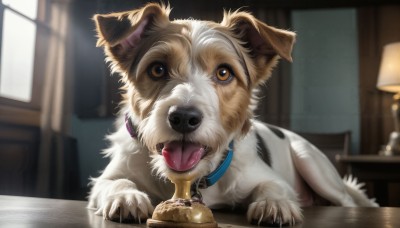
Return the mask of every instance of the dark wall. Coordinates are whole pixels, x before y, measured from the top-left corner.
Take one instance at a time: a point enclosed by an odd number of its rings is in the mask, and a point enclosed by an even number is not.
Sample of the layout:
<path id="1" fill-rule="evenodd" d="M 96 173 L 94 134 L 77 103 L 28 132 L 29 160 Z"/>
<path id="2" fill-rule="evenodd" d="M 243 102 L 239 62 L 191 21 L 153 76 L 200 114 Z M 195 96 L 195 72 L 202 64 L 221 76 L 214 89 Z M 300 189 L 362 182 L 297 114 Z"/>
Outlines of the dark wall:
<path id="1" fill-rule="evenodd" d="M 72 5 L 72 29 L 71 33 L 73 46 L 74 77 L 75 91 L 74 103 L 75 113 L 78 117 L 83 118 L 111 117 L 118 111 L 117 106 L 120 100 L 118 76 L 112 75 L 105 60 L 105 58 L 102 47 L 96 47 L 96 41 L 97 41 L 94 22 L 92 18 L 95 13 L 103 13 L 130 9 L 142 4 L 138 1 L 108 1 L 86 0 L 84 1 L 74 1 Z"/>

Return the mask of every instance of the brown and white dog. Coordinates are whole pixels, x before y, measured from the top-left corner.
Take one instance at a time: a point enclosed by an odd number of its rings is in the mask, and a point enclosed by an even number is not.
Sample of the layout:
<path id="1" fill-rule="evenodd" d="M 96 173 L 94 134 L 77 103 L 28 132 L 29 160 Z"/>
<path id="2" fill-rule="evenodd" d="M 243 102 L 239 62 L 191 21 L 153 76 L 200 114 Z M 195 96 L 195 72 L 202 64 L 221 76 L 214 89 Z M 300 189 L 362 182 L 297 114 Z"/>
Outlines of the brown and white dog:
<path id="1" fill-rule="evenodd" d="M 291 61 L 291 53 L 295 38 L 294 33 L 269 26 L 245 12 L 238 11 L 225 13 L 222 23 L 193 20 L 194 19 L 169 21 L 170 7 L 156 4 L 148 4 L 142 8 L 132 11 L 94 16 L 98 34 L 98 46 L 103 46 L 113 71 L 121 75 L 125 91 L 122 111 L 116 123 L 116 132 L 107 137 L 112 145 L 103 153 L 112 159 L 100 177 L 93 179 L 88 208 L 107 219 L 144 221 L 153 212 L 153 205 L 172 196 L 174 186 L 164 177 L 177 177 L 190 175 L 196 179 L 206 181 L 205 189 L 194 188 L 197 194 L 201 193 L 204 203 L 212 208 L 241 206 L 247 208 L 247 220 L 259 223 L 293 224 L 303 219 L 300 207 L 314 205 L 320 198 L 340 206 L 378 206 L 374 201 L 367 198 L 355 180 L 349 179 L 342 180 L 333 166 L 319 150 L 299 136 L 289 131 L 261 123 L 253 119 L 253 110 L 256 104 L 257 87 L 268 79 L 279 58 Z M 219 174 L 209 177 L 217 169 Z"/>

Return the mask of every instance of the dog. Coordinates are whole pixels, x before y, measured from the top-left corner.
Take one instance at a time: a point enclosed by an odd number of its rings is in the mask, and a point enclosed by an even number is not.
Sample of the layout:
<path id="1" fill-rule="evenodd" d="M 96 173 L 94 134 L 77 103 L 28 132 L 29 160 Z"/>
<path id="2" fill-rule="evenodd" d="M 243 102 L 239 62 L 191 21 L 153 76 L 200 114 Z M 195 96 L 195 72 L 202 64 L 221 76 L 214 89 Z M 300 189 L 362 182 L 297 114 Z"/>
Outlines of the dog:
<path id="1" fill-rule="evenodd" d="M 368 198 L 354 178 L 342 179 L 327 158 L 314 146 L 293 132 L 259 122 L 252 117 L 257 103 L 257 89 L 271 76 L 271 71 L 281 58 L 292 62 L 291 53 L 295 40 L 295 33 L 270 26 L 257 19 L 249 13 L 240 10 L 225 12 L 222 22 L 200 21 L 192 19 L 170 21 L 170 7 L 161 4 L 149 3 L 141 8 L 131 11 L 94 16 L 98 37 L 97 46 L 103 47 L 112 71 L 120 74 L 124 92 L 115 132 L 107 137 L 111 144 L 104 152 L 105 156 L 112 159 L 100 176 L 92 179 L 88 207 L 106 219 L 112 220 L 144 222 L 151 215 L 155 204 L 171 198 L 174 188 L 167 178 L 179 178 L 189 175 L 194 178 L 193 193 L 211 208 L 233 207 L 246 208 L 248 221 L 260 224 L 293 225 L 303 220 L 301 207 L 316 205 L 325 201 L 332 205 L 345 206 L 378 206 L 373 200 Z"/>

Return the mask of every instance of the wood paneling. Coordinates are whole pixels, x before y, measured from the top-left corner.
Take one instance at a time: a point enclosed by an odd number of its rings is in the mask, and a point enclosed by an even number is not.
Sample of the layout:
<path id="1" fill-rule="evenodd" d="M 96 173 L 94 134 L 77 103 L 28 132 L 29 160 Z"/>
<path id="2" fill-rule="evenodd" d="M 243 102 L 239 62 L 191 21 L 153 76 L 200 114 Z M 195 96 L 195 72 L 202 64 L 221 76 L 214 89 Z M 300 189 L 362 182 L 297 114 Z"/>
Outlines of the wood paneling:
<path id="1" fill-rule="evenodd" d="M 21 108 L 5 105 L 0 104 L 0 122 L 19 125 L 32 126 L 39 127 L 40 125 L 40 112 L 36 110 Z"/>
<path id="2" fill-rule="evenodd" d="M 31 196 L 34 195 L 37 171 L 37 163 L 39 139 L 39 128 L 35 127 L 25 127 L 16 125 L 0 123 L 0 194 L 17 195 L 27 195 Z"/>

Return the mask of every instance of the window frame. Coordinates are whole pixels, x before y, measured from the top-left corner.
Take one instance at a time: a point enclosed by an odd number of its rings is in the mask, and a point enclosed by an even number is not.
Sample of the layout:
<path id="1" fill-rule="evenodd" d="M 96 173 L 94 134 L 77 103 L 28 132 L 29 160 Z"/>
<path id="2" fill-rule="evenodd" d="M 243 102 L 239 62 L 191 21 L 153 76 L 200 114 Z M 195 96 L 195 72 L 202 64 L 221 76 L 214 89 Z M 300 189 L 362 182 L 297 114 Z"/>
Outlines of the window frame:
<path id="1" fill-rule="evenodd" d="M 46 23 L 46 16 L 48 11 L 47 7 L 46 0 L 38 0 L 37 19 L 32 19 L 4 4 L 0 0 L 0 45 L 3 37 L 3 28 L 4 12 L 6 9 L 11 11 L 22 17 L 35 23 L 36 27 L 36 33 L 33 68 L 32 89 L 30 101 L 26 102 L 0 96 L 0 122 L 19 124 L 33 126 L 40 126 L 40 117 L 43 83 L 45 71 L 46 43 L 46 39 L 50 31 L 50 30 Z M 1 52 L 1 44 L 0 46 L 0 54 Z M 0 61 L 2 57 L 0 56 Z"/>

